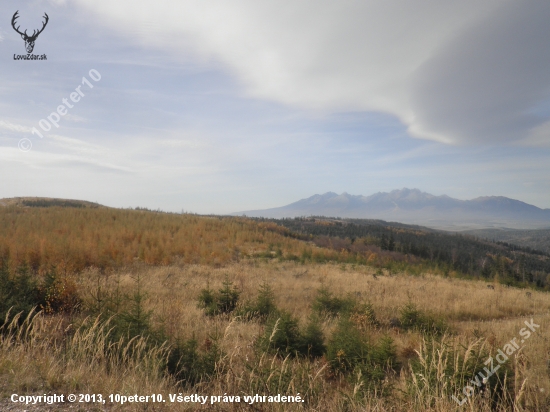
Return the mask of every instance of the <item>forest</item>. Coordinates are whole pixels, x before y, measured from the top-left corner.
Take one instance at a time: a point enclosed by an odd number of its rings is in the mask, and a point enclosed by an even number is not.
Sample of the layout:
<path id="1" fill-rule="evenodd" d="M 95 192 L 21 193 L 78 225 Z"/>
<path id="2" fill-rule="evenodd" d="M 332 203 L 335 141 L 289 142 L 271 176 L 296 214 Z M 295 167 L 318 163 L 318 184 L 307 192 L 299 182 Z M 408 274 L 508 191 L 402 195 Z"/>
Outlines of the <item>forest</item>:
<path id="1" fill-rule="evenodd" d="M 550 273 L 550 254 L 541 250 L 500 241 L 492 241 L 468 234 L 453 233 L 416 226 L 376 220 L 346 219 L 334 219 L 322 217 L 309 217 L 311 218 L 275 219 L 257 219 L 261 222 L 268 221 L 283 226 L 291 231 L 290 236 L 310 240 L 319 245 L 335 247 L 352 251 L 361 249 L 361 245 L 374 245 L 385 251 L 398 252 L 404 255 L 410 255 L 423 259 L 436 265 L 444 271 L 456 270 L 465 275 L 487 279 L 495 279 L 507 285 L 530 284 L 540 288 L 548 288 L 550 279 L 546 279 Z"/>

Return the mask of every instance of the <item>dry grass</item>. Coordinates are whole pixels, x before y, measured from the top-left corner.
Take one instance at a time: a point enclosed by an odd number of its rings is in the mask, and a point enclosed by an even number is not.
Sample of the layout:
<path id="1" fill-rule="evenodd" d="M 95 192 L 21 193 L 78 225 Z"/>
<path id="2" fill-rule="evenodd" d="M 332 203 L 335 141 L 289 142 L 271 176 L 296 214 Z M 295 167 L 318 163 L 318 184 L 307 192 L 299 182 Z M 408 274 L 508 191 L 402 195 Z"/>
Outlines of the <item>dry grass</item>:
<path id="1" fill-rule="evenodd" d="M 32 319 L 28 317 L 20 328 L 16 326 L 17 316 L 10 325 L 5 326 L 0 337 L 0 394 L 7 397 L 14 393 L 25 395 L 32 394 L 40 395 L 54 393 L 60 394 L 79 393 L 99 394 L 118 393 L 163 393 L 176 391 L 176 387 L 167 379 L 162 377 L 162 366 L 166 351 L 166 347 L 147 348 L 145 339 L 139 338 L 130 343 L 121 341 L 109 344 L 107 337 L 110 324 L 92 320 L 89 327 L 81 327 L 74 330 L 66 318 L 37 316 Z M 110 407 L 109 410 L 127 410 L 127 408 Z M 7 401 L 0 405 L 10 405 Z M 88 410 L 95 409 L 88 406 Z"/>
<path id="2" fill-rule="evenodd" d="M 5 329 L 0 336 L 0 391 L 3 398 L 10 394 L 77 393 L 163 394 L 176 393 L 209 395 L 300 394 L 307 396 L 307 404 L 262 404 L 256 407 L 233 404 L 201 407 L 214 410 L 407 411 L 491 411 L 488 401 L 478 394 L 460 408 L 450 397 L 461 380 L 445 370 L 445 359 L 458 359 L 481 346 L 492 354 L 517 335 L 531 317 L 541 327 L 507 363 L 514 373 L 508 393 L 510 411 L 547 411 L 549 406 L 550 294 L 495 285 L 451 277 L 445 278 L 428 273 L 417 276 L 401 273 L 381 273 L 379 268 L 364 265 L 311 263 L 316 257 L 346 261 L 350 253 L 324 249 L 285 236 L 284 229 L 236 218 L 214 218 L 107 209 L 15 208 L 0 208 L 0 260 L 9 258 L 12 265 L 25 261 L 40 272 L 55 262 L 66 274 L 77 272 L 75 283 L 86 308 L 126 310 L 138 280 L 145 295 L 144 310 L 152 312 L 151 328 L 164 331 L 168 341 L 160 348 L 139 337 L 132 341 L 129 352 L 127 340 L 108 340 L 111 323 L 84 321 L 81 315 L 39 315 L 19 328 Z M 260 352 L 254 344 L 265 328 L 261 321 L 244 321 L 228 315 L 210 317 L 197 307 L 197 296 L 207 285 L 218 290 L 226 277 L 240 290 L 241 301 L 256 298 L 260 284 L 268 282 L 274 290 L 277 306 L 293 314 L 303 326 L 309 318 L 318 289 L 323 285 L 335 295 L 371 304 L 380 325 L 358 324 L 371 342 L 390 335 L 394 342 L 401 367 L 381 385 L 390 395 L 363 390 L 359 377 L 344 378 L 331 371 L 326 359 L 281 358 Z M 170 344 L 195 337 L 202 351 L 215 337 L 224 353 L 213 378 L 184 389 L 165 373 L 164 365 Z M 410 302 L 421 311 L 446 321 L 451 331 L 431 345 L 423 334 L 394 326 L 401 309 Z M 147 404 L 84 406 L 83 410 L 197 410 L 197 404 Z M 438 380 L 424 385 L 421 376 L 412 374 L 412 362 L 418 362 Z M 273 257 L 309 256 L 306 264 L 258 257 L 262 255 Z M 326 338 L 335 330 L 338 319 L 326 318 L 321 325 Z M 360 258 L 374 265 L 379 258 L 373 252 Z M 14 407 L 4 399 L 0 408 Z M 417 274 L 422 266 L 410 266 Z"/>
<path id="3" fill-rule="evenodd" d="M 422 355 L 423 337 L 415 332 L 406 332 L 389 326 L 390 319 L 398 316 L 399 309 L 407 302 L 414 302 L 421 310 L 440 315 L 447 320 L 455 334 L 444 338 L 454 347 L 471 345 L 480 339 L 488 350 L 493 352 L 518 334 L 525 321 L 532 319 L 542 327 L 526 342 L 521 354 L 509 361 L 516 374 L 513 393 L 507 394 L 515 402 L 517 411 L 545 410 L 550 387 L 547 366 L 549 357 L 550 319 L 550 297 L 544 292 L 532 292 L 530 297 L 522 290 L 495 286 L 495 290 L 486 288 L 487 283 L 427 275 L 423 276 L 392 275 L 376 276 L 374 268 L 336 265 L 307 265 L 251 260 L 221 268 L 197 265 L 154 267 L 138 267 L 106 278 L 97 271 L 86 271 L 80 279 L 80 289 L 90 291 L 89 298 L 99 279 L 113 285 L 116 279 L 127 294 L 133 289 L 136 276 L 140 275 L 148 295 L 146 307 L 154 312 L 153 322 L 158 326 L 162 325 L 173 338 L 187 339 L 194 335 L 201 344 L 213 333 L 218 334 L 226 356 L 224 373 L 193 390 L 205 394 L 238 394 L 283 392 L 294 393 L 298 391 L 316 394 L 308 409 L 334 411 L 347 407 L 369 410 L 406 410 L 449 411 L 458 410 L 456 403 L 436 391 L 434 395 L 424 397 L 419 389 L 416 397 L 405 395 L 411 372 L 406 366 L 409 359 Z M 264 327 L 256 322 L 242 322 L 229 316 L 207 317 L 197 306 L 197 295 L 209 283 L 212 288 L 219 288 L 226 276 L 238 287 L 244 297 L 255 297 L 260 283 L 268 281 L 275 291 L 278 306 L 292 312 L 304 323 L 311 312 L 311 305 L 318 289 L 323 284 L 339 295 L 349 294 L 373 305 L 381 326 L 368 332 L 372 338 L 389 334 L 394 340 L 400 360 L 405 364 L 400 374 L 391 379 L 394 396 L 389 398 L 368 394 L 360 400 L 353 397 L 354 386 L 349 383 L 331 378 L 325 361 L 279 360 L 265 354 L 258 359 L 253 343 Z M 490 410 L 487 401 L 477 396 L 475 402 L 463 406 L 460 410 Z M 283 382 L 262 390 L 258 386 L 258 378 L 264 375 Z M 326 320 L 322 325 L 327 335 L 334 327 L 336 320 Z M 163 381 L 161 393 L 172 384 Z M 291 385 L 280 376 L 291 376 Z M 100 383 L 98 391 L 105 390 L 106 386 Z M 284 410 L 291 410 L 293 405 L 286 405 Z M 107 375 L 101 382 L 109 382 Z M 274 407 L 263 410 L 278 410 Z"/>
<path id="4" fill-rule="evenodd" d="M 188 320 L 200 318 L 201 311 L 196 307 L 196 299 L 200 291 L 209 284 L 214 288 L 220 287 L 226 276 L 237 286 L 245 298 L 256 296 L 259 285 L 266 281 L 272 286 L 276 294 L 277 304 L 305 320 L 318 290 L 323 283 L 338 295 L 350 294 L 361 300 L 372 303 L 380 320 L 387 323 L 391 318 L 397 316 L 396 309 L 411 301 L 423 310 L 441 314 L 449 321 L 460 329 L 464 325 L 484 325 L 487 321 L 501 325 L 518 318 L 524 319 L 530 316 L 547 314 L 550 310 L 550 296 L 544 292 L 530 291 L 530 297 L 525 290 L 495 285 L 495 289 L 488 289 L 485 282 L 435 276 L 427 274 L 423 276 L 393 275 L 375 276 L 375 268 L 337 265 L 304 265 L 287 262 L 266 263 L 254 260 L 219 268 L 197 265 L 154 267 L 146 267 L 110 276 L 110 283 L 118 278 L 124 288 L 131 288 L 135 276 L 140 272 L 150 298 L 148 303 L 155 312 L 175 315 L 174 322 L 181 324 L 182 330 L 194 330 Z M 99 272 L 89 271 L 82 278 L 82 289 L 93 290 Z"/>

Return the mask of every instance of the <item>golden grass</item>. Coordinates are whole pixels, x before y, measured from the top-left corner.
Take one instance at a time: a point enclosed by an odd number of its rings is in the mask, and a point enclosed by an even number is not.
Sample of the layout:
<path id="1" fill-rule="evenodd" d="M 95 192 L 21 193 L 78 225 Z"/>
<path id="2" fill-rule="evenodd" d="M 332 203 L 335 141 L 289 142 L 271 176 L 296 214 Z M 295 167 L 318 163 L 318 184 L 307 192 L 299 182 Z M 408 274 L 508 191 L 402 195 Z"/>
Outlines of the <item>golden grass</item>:
<path id="1" fill-rule="evenodd" d="M 65 318 L 37 316 L 32 319 L 27 318 L 20 329 L 15 327 L 16 317 L 10 325 L 5 326 L 0 338 L 0 391 L 2 398 L 10 396 L 14 393 L 23 395 L 34 394 L 74 394 L 144 393 L 164 393 L 177 390 L 174 384 L 162 376 L 161 364 L 166 354 L 166 347 L 153 349 L 147 348 L 145 339 L 139 338 L 130 343 L 121 341 L 109 345 L 106 338 L 110 324 L 92 320 L 91 327 L 72 330 L 72 326 Z M 120 408 L 116 406 L 111 410 L 129 410 L 128 407 Z M 131 356 L 128 350 L 130 345 L 134 349 Z M 9 404 L 6 398 L 0 406 Z M 113 353 L 122 353 L 122 356 L 114 356 Z M 89 411 L 96 408 L 86 405 Z"/>
<path id="2" fill-rule="evenodd" d="M 388 398 L 369 395 L 360 401 L 353 399 L 353 385 L 330 377 L 325 361 L 279 360 L 265 355 L 255 360 L 254 341 L 263 332 L 263 326 L 255 322 L 242 322 L 229 316 L 207 317 L 197 307 L 197 295 L 209 283 L 212 288 L 218 289 L 226 276 L 236 284 L 244 298 L 254 298 L 261 282 L 268 281 L 273 288 L 279 307 L 286 309 L 305 322 L 311 311 L 311 305 L 319 287 L 323 284 L 339 295 L 351 294 L 363 301 L 371 303 L 382 326 L 368 332 L 372 338 L 388 334 L 394 339 L 400 360 L 406 365 L 409 359 L 422 353 L 423 337 L 415 332 L 404 332 L 388 325 L 391 318 L 398 316 L 399 309 L 408 302 L 413 302 L 422 310 L 443 316 L 449 323 L 455 334 L 445 337 L 451 346 L 471 345 L 481 339 L 488 350 L 495 351 L 518 334 L 525 321 L 532 319 L 542 327 L 525 344 L 521 354 L 509 361 L 516 372 L 515 393 L 508 394 L 514 401 L 518 411 L 545 410 L 550 389 L 548 370 L 550 327 L 550 295 L 532 291 L 529 298 L 524 290 L 495 286 L 495 290 L 486 288 L 487 283 L 427 275 L 415 277 L 403 274 L 375 276 L 375 268 L 334 265 L 303 265 L 285 262 L 265 262 L 251 260 L 221 268 L 197 265 L 152 267 L 139 267 L 110 276 L 107 283 L 118 280 L 122 289 L 129 294 L 138 274 L 148 295 L 146 307 L 154 312 L 153 323 L 164 326 L 170 336 L 185 339 L 194 336 L 201 344 L 214 332 L 219 335 L 222 347 L 227 355 L 224 361 L 228 369 L 222 375 L 198 388 L 204 394 L 235 394 L 262 393 L 257 387 L 258 372 L 246 368 L 247 361 L 253 361 L 256 369 L 267 368 L 261 372 L 279 379 L 286 369 L 293 377 L 293 387 L 270 386 L 269 390 L 292 391 L 297 387 L 315 394 L 315 403 L 308 405 L 310 410 L 337 411 L 346 406 L 368 410 L 400 410 L 453 411 L 459 406 L 448 397 L 438 396 L 437 390 L 429 396 L 423 396 L 419 389 L 416 397 L 402 395 L 407 389 L 406 378 L 411 372 L 405 365 L 400 375 L 391 379 L 394 396 Z M 80 289 L 92 292 L 104 275 L 92 270 L 80 277 Z M 463 406 L 461 410 L 490 410 L 487 401 L 477 396 L 474 402 Z M 335 326 L 335 320 L 326 320 L 322 325 L 327 335 Z M 283 410 L 292 410 L 295 406 L 287 405 Z M 268 410 L 280 410 L 272 405 Z"/>

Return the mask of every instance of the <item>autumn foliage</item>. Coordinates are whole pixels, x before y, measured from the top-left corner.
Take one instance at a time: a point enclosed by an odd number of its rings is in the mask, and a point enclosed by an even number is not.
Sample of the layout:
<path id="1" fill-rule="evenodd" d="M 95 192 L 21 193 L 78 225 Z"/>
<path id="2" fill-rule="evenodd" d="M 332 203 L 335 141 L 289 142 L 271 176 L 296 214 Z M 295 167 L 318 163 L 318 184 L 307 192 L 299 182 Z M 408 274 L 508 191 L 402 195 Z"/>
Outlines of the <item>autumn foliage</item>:
<path id="1" fill-rule="evenodd" d="M 152 265 L 178 263 L 222 265 L 248 255 L 267 252 L 270 247 L 288 254 L 301 254 L 303 247 L 300 242 L 268 228 L 269 224 L 260 224 L 241 218 L 204 217 L 188 214 L 175 214 L 127 209 L 95 208 L 29 207 L 0 207 L 0 262 L 9 262 L 11 268 L 25 263 L 33 272 L 46 273 L 53 264 L 63 273 L 77 272 L 87 267 L 97 267 L 101 269 L 121 267 L 139 261 Z"/>

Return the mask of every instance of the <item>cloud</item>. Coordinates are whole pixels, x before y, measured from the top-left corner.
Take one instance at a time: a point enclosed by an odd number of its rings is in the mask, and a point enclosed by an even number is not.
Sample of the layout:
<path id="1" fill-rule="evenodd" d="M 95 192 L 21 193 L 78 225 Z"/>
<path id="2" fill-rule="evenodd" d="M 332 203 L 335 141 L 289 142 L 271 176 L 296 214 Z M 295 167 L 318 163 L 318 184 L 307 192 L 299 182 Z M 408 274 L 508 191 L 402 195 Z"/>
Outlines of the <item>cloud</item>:
<path id="1" fill-rule="evenodd" d="M 176 56 L 199 59 L 205 64 L 221 65 L 235 74 L 251 97 L 273 100 L 292 106 L 333 111 L 344 110 L 379 111 L 394 114 L 406 125 L 412 136 L 448 143 L 501 142 L 522 139 L 543 120 L 529 112 L 550 99 L 550 50 L 546 46 L 550 33 L 550 3 L 531 1 L 520 3 L 509 0 L 471 0 L 447 2 L 393 0 L 356 2 L 304 1 L 259 2 L 250 0 L 173 2 L 169 0 L 145 1 L 76 0 L 79 4 L 99 17 L 95 24 L 106 24 L 142 45 L 161 49 Z"/>
<path id="2" fill-rule="evenodd" d="M 89 121 L 86 118 L 68 113 L 62 118 L 64 119 L 72 122 L 79 123 L 85 123 Z"/>
<path id="3" fill-rule="evenodd" d="M 33 130 L 32 129 L 24 126 L 5 121 L 1 120 L 0 121 L 0 129 L 8 130 L 8 131 L 20 133 L 29 133 Z"/>
<path id="4" fill-rule="evenodd" d="M 155 145 L 162 147 L 172 149 L 197 149 L 202 148 L 202 149 L 211 147 L 211 145 L 196 139 L 195 140 L 177 139 L 163 139 L 155 141 Z"/>
<path id="5" fill-rule="evenodd" d="M 450 136 L 457 141 L 511 141 L 525 138 L 540 128 L 549 116 L 550 111 L 540 111 L 550 98 L 550 51 L 547 46 L 550 38 L 550 27 L 547 23 L 550 12 L 550 4 L 529 2 L 529 5 L 516 3 L 497 10 L 487 19 L 459 35 L 422 65 L 414 79 L 412 106 L 417 117 L 414 125 L 418 134 L 433 133 Z"/>
<path id="6" fill-rule="evenodd" d="M 108 152 L 107 148 L 86 142 L 82 140 L 74 138 L 53 134 L 48 134 L 46 138 L 46 142 L 52 145 L 65 150 L 72 153 L 85 154 L 91 156 L 106 156 Z"/>
<path id="7" fill-rule="evenodd" d="M 14 163 L 23 165 L 29 169 L 41 169 L 64 170 L 71 169 L 73 176 L 78 174 L 77 170 L 82 169 L 120 174 L 131 174 L 136 172 L 132 168 L 123 166 L 100 159 L 84 156 L 68 154 L 69 155 L 33 150 L 26 152 L 22 152 L 16 147 L 3 147 L 0 151 L 0 159 L 4 166 L 9 163 Z"/>

